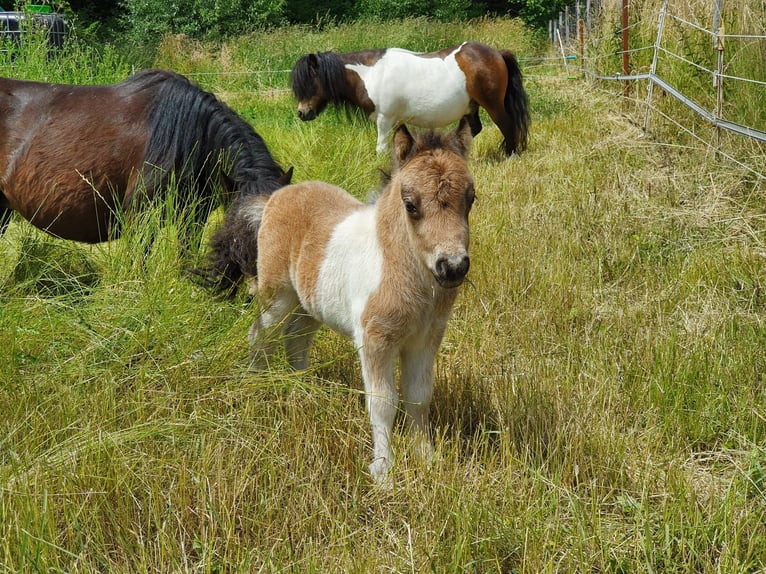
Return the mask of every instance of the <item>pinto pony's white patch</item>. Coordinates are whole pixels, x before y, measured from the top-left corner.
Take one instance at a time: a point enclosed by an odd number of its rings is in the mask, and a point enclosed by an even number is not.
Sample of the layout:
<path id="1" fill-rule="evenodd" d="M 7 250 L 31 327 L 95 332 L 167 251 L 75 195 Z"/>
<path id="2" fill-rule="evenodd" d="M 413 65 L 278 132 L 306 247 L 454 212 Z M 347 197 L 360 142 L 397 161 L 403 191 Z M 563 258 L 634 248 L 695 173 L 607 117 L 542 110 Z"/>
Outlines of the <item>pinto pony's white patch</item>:
<path id="1" fill-rule="evenodd" d="M 306 182 L 281 188 L 270 197 L 259 219 L 259 207 L 241 207 L 240 213 L 255 219 L 240 227 L 257 228 L 257 290 L 263 310 L 249 331 L 254 362 L 266 364 L 273 349 L 273 330 L 282 331 L 288 359 L 295 368 L 306 367 L 311 340 L 322 323 L 352 338 L 359 350 L 374 447 L 370 471 L 377 482 L 385 484 L 394 457 L 389 441 L 400 397 L 394 379 L 395 363 L 400 361 L 400 387 L 408 422 L 419 438 L 420 452 L 430 452 L 428 414 L 432 393 L 432 367 L 458 290 L 468 270 L 468 217 L 474 197 L 473 181 L 465 160 L 471 139 L 469 124 L 463 120 L 457 129 L 446 135 L 430 133 L 414 138 L 404 125 L 397 129 L 394 140 L 394 169 L 390 182 L 373 205 L 363 204 L 337 187 L 320 182 Z"/>
<path id="2" fill-rule="evenodd" d="M 370 117 L 376 123 L 378 135 L 377 152 L 386 151 L 389 134 L 395 123 L 413 123 L 421 127 L 432 128 L 447 125 L 469 113 L 471 101 L 466 90 L 466 77 L 456 60 L 455 55 L 460 48 L 455 49 L 443 58 L 423 58 L 421 54 L 391 47 L 374 65 L 347 64 L 346 68 L 358 74 L 364 84 L 369 98 L 376 106 Z"/>

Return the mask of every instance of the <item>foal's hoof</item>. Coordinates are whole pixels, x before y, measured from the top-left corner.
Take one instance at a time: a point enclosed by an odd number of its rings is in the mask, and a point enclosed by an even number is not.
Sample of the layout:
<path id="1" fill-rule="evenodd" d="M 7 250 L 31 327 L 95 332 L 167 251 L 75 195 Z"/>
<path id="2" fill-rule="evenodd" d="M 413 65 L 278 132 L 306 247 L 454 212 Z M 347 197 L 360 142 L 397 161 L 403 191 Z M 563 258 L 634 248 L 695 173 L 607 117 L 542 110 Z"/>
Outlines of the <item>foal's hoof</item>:
<path id="1" fill-rule="evenodd" d="M 267 354 L 262 351 L 255 351 L 251 352 L 249 356 L 248 371 L 252 373 L 256 373 L 265 371 L 269 369 L 269 363 Z"/>
<path id="2" fill-rule="evenodd" d="M 389 460 L 382 458 L 378 458 L 369 465 L 370 472 L 377 486 L 388 491 L 392 489 L 392 480 L 390 474 L 391 464 Z"/>

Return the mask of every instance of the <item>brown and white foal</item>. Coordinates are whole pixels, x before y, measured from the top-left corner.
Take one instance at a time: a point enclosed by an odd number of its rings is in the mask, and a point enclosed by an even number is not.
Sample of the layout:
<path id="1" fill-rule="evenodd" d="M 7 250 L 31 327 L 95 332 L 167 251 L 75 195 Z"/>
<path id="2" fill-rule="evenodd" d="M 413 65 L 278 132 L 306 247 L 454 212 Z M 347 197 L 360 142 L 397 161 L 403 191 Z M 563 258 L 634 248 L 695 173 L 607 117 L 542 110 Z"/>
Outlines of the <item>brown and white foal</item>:
<path id="1" fill-rule="evenodd" d="M 282 331 L 289 363 L 296 368 L 306 368 L 312 338 L 322 323 L 351 338 L 359 351 L 375 450 L 370 470 L 377 483 L 385 483 L 393 458 L 390 437 L 400 397 L 394 379 L 395 363 L 399 360 L 401 397 L 409 424 L 416 434 L 423 453 L 431 452 L 428 425 L 434 359 L 440 345 L 455 298 L 469 268 L 469 212 L 474 200 L 474 183 L 465 161 L 472 136 L 466 120 L 446 136 L 432 132 L 415 137 L 402 125 L 394 134 L 393 171 L 389 182 L 373 205 L 362 203 L 338 187 L 314 180 L 281 188 L 267 199 L 253 197 L 223 224 L 257 231 L 257 281 L 251 281 L 252 290 L 259 296 L 262 312 L 249 330 L 254 362 L 263 363 L 274 350 L 273 330 Z M 232 235 L 223 229 L 222 236 Z"/>

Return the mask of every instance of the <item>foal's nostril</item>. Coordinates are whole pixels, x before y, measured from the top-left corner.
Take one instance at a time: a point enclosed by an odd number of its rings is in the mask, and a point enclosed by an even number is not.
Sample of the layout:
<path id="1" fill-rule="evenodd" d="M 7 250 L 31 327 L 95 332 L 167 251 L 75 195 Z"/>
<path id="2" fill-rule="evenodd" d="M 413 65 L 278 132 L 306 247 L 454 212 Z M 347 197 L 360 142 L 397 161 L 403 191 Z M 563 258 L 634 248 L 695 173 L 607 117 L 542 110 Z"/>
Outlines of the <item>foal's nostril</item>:
<path id="1" fill-rule="evenodd" d="M 435 268 L 436 272 L 436 277 L 440 284 L 447 285 L 459 285 L 465 277 L 470 267 L 470 260 L 467 254 L 457 256 L 441 256 L 436 262 Z"/>

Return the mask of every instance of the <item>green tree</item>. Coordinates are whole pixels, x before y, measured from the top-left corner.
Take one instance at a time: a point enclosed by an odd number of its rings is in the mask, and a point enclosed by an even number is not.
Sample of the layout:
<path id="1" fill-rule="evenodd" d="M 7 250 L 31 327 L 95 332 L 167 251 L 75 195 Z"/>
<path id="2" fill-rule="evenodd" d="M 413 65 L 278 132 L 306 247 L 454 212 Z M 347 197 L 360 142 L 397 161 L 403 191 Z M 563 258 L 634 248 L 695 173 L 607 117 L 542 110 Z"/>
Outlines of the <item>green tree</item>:
<path id="1" fill-rule="evenodd" d="M 144 42 L 154 42 L 167 33 L 183 33 L 191 37 L 227 37 L 274 25 L 281 22 L 283 15 L 284 0 L 123 0 L 121 5 L 124 11 L 121 20 L 126 32 L 135 39 Z"/>

